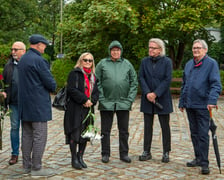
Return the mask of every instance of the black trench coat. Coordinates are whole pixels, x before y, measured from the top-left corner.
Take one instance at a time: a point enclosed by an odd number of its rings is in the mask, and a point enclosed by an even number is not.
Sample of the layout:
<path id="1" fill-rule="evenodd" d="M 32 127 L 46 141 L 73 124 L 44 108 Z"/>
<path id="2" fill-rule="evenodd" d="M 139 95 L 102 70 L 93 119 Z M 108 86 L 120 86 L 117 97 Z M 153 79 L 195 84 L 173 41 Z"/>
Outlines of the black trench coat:
<path id="1" fill-rule="evenodd" d="M 88 99 L 84 92 L 84 75 L 80 68 L 76 68 L 70 72 L 67 82 L 67 92 L 69 100 L 67 106 L 67 108 L 64 115 L 64 131 L 66 138 L 66 144 L 68 144 L 70 140 L 70 137 L 71 133 L 76 134 L 76 136 L 74 140 L 78 143 L 80 141 L 80 137 L 82 132 L 85 128 L 82 123 L 88 113 L 89 109 L 90 108 L 85 108 L 83 105 Z M 97 83 L 95 82 L 93 90 L 91 97 L 91 101 L 95 106 L 97 102 L 99 97 L 99 91 L 98 93 Z M 86 127 L 89 124 L 85 124 Z M 93 107 L 92 110 L 94 111 Z"/>

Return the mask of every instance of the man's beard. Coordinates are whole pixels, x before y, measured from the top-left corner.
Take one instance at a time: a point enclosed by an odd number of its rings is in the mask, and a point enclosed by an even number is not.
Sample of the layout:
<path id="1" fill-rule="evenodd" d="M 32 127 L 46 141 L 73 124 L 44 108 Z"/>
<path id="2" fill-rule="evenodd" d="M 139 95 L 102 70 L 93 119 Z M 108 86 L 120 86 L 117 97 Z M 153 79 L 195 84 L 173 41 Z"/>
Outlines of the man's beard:
<path id="1" fill-rule="evenodd" d="M 12 55 L 13 59 L 17 60 L 18 58 L 18 56 L 16 55 Z"/>

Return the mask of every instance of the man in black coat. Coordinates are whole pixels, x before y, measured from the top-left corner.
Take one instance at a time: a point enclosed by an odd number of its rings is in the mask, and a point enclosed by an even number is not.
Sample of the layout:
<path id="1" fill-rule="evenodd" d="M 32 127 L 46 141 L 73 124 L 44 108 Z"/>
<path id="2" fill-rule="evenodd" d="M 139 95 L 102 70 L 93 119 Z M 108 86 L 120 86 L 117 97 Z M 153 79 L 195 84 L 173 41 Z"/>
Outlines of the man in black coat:
<path id="1" fill-rule="evenodd" d="M 144 149 L 143 153 L 139 158 L 140 161 L 144 161 L 148 160 L 152 158 L 151 153 L 151 145 L 152 141 L 153 127 L 154 115 L 158 114 L 160 125 L 162 130 L 163 150 L 162 162 L 166 163 L 169 162 L 169 153 L 171 150 L 171 137 L 169 121 L 170 121 L 170 116 L 169 114 L 173 111 L 171 94 L 170 91 L 170 85 L 172 77 L 172 64 L 170 59 L 165 56 L 165 47 L 164 43 L 161 39 L 155 38 L 149 39 L 149 56 L 144 58 L 141 63 L 139 74 L 139 78 L 140 84 L 142 90 L 141 105 L 141 110 L 144 114 Z M 163 108 L 159 107 L 156 105 L 159 101 Z"/>
<path id="2" fill-rule="evenodd" d="M 23 54 L 26 52 L 26 47 L 24 43 L 18 41 L 13 43 L 11 50 L 11 57 L 6 65 L 5 65 L 3 73 L 3 77 L 5 86 L 6 100 L 6 104 L 8 107 L 8 104 L 11 111 L 10 116 L 11 128 L 10 132 L 11 144 L 12 151 L 11 153 L 11 157 L 8 164 L 12 165 L 16 164 L 18 161 L 19 150 L 20 144 L 20 137 L 19 133 L 20 129 L 20 120 L 18 110 L 18 70 L 17 68 L 18 62 Z"/>

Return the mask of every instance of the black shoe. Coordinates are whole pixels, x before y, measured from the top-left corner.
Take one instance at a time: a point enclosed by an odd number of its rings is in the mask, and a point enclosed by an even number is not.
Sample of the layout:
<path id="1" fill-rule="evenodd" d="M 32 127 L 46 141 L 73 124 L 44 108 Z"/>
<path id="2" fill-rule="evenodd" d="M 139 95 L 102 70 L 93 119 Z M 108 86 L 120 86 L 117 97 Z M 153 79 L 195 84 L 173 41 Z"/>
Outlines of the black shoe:
<path id="1" fill-rule="evenodd" d="M 206 175 L 210 173 L 210 171 L 208 167 L 207 166 L 203 166 L 201 169 L 201 174 Z"/>
<path id="2" fill-rule="evenodd" d="M 144 151 L 140 157 L 139 155 L 139 161 L 144 161 L 152 159 L 151 153 L 147 151 Z"/>
<path id="3" fill-rule="evenodd" d="M 163 155 L 162 160 L 162 162 L 167 163 L 169 162 L 169 152 L 165 152 Z"/>
<path id="4" fill-rule="evenodd" d="M 82 169 L 82 165 L 79 163 L 78 159 L 74 159 L 72 162 L 72 167 L 76 169 L 81 170 Z"/>
<path id="5" fill-rule="evenodd" d="M 121 159 L 120 160 L 127 163 L 131 163 L 131 159 L 127 156 L 123 156 L 119 158 Z"/>
<path id="6" fill-rule="evenodd" d="M 102 158 L 102 162 L 104 163 L 108 163 L 109 161 L 109 156 L 107 155 L 103 155 Z"/>
<path id="7" fill-rule="evenodd" d="M 78 156 L 79 163 L 81 164 L 82 168 L 87 168 L 87 166 L 83 159 L 83 155 L 78 153 L 77 157 Z"/>
<path id="8" fill-rule="evenodd" d="M 195 159 L 191 161 L 186 163 L 186 166 L 189 167 L 193 167 L 200 166 L 200 161 L 197 159 Z"/>

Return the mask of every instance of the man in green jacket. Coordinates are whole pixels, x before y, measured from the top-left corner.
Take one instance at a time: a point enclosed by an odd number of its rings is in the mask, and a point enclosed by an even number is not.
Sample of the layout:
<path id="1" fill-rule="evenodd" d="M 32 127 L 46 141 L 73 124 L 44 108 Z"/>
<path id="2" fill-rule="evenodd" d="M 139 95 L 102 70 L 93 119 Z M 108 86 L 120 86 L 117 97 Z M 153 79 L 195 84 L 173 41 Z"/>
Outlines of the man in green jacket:
<path id="1" fill-rule="evenodd" d="M 110 134 L 112 126 L 114 113 L 116 113 L 118 123 L 119 135 L 119 144 L 120 160 L 128 163 L 132 162 L 128 155 L 129 146 L 128 145 L 128 140 L 129 134 L 128 130 L 129 122 L 129 112 L 134 101 L 137 93 L 137 89 L 138 85 L 137 76 L 135 70 L 130 62 L 126 59 L 122 57 L 123 49 L 121 44 L 117 41 L 112 41 L 109 47 L 109 57 L 101 60 L 96 67 L 96 76 L 98 80 L 99 98 L 99 107 L 101 119 L 101 133 L 103 137 L 101 141 L 102 153 L 102 162 L 107 163 L 109 162 L 110 152 Z"/>

